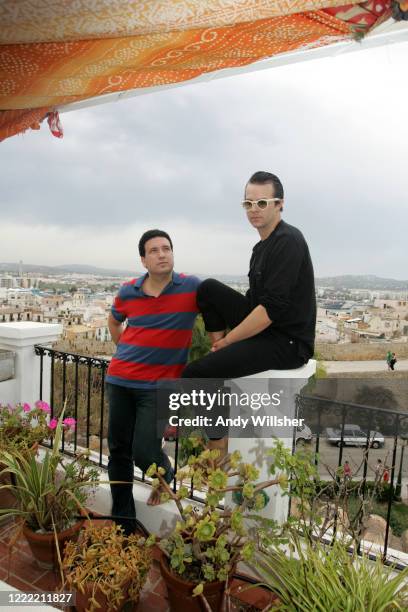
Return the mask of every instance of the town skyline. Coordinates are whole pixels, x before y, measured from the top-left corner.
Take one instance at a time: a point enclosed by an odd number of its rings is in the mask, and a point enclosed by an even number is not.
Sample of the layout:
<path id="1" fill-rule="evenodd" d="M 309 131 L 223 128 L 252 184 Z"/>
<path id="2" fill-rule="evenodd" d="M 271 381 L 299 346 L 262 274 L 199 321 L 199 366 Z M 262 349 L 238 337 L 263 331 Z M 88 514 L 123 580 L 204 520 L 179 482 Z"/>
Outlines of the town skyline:
<path id="1" fill-rule="evenodd" d="M 145 273 L 142 267 L 133 270 L 129 270 L 112 268 L 105 268 L 84 264 L 65 264 L 53 266 L 29 263 L 19 260 L 14 262 L 0 262 L 0 276 L 9 274 L 15 275 L 22 271 L 23 275 L 28 276 L 31 274 L 57 276 L 63 274 L 81 275 L 110 276 L 119 278 L 128 277 L 132 277 L 132 275 Z M 408 290 L 408 278 L 403 278 L 399 279 L 392 276 L 380 276 L 374 273 L 360 274 L 354 274 L 345 272 L 344 274 L 336 274 L 320 277 L 315 275 L 316 282 L 330 281 L 343 280 L 348 288 L 353 288 L 352 282 L 355 280 L 356 284 L 355 288 L 367 288 L 387 290 L 397 290 L 399 285 L 401 285 L 401 291 Z M 242 280 L 247 278 L 247 274 L 219 273 L 214 270 L 204 273 L 194 272 L 194 270 L 188 270 L 187 273 L 194 274 L 201 277 L 209 275 Z M 389 286 L 379 287 L 385 284 Z M 390 286 L 391 282 L 395 286 Z"/>

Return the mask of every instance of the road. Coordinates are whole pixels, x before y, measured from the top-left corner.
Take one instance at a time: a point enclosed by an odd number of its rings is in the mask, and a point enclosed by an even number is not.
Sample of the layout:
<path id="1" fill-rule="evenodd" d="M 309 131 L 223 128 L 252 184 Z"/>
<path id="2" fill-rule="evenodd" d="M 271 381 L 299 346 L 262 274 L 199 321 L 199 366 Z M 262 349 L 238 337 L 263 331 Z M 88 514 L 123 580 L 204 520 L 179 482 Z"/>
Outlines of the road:
<path id="1" fill-rule="evenodd" d="M 321 438 L 319 452 L 320 458 L 319 473 L 324 478 L 329 477 L 329 472 L 326 466 L 333 470 L 337 469 L 340 449 L 333 445 L 329 444 L 325 438 Z M 381 459 L 382 463 L 390 467 L 392 466 L 393 449 L 394 439 L 391 437 L 385 437 L 385 447 L 378 449 L 370 449 L 368 456 L 368 469 L 367 476 L 370 480 L 374 478 L 374 470 L 378 459 Z M 357 478 L 362 477 L 363 473 L 363 467 L 364 449 L 362 448 L 348 446 L 343 448 L 342 464 L 347 460 L 349 461 L 353 476 Z M 403 469 L 402 473 L 404 478 L 408 479 L 408 448 L 404 450 Z M 401 442 L 397 446 L 395 478 L 397 477 L 400 465 L 401 449 Z M 314 439 L 309 447 L 313 450 L 315 447 L 315 440 Z"/>
<path id="2" fill-rule="evenodd" d="M 387 366 L 384 360 L 372 360 L 368 361 L 323 361 L 323 364 L 328 374 L 334 373 L 359 372 L 384 372 L 388 373 Z M 395 371 L 408 371 L 408 359 L 398 360 L 395 366 Z M 388 375 L 392 376 L 393 372 L 391 370 Z"/>

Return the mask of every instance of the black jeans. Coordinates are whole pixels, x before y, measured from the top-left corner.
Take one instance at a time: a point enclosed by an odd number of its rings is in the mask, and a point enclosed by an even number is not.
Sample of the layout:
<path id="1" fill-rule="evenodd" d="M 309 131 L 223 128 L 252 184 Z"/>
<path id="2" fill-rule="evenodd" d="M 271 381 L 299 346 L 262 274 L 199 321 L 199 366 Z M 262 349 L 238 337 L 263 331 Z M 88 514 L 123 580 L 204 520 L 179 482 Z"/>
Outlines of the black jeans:
<path id="1" fill-rule="evenodd" d="M 248 339 L 237 342 L 193 362 L 187 365 L 182 374 L 182 378 L 207 378 L 228 379 L 246 376 L 271 369 L 283 370 L 301 367 L 305 362 L 305 358 L 301 355 L 303 347 L 299 347 L 298 341 L 286 336 L 277 330 L 269 329 Z M 249 300 L 242 294 L 214 279 L 206 279 L 198 288 L 197 300 L 198 306 L 203 316 L 206 330 L 212 332 L 236 327 L 251 311 Z"/>
<path id="2" fill-rule="evenodd" d="M 108 468 L 109 480 L 116 480 L 126 481 L 126 484 L 111 484 L 112 503 L 112 516 L 117 518 L 116 522 L 121 524 L 127 534 L 134 530 L 136 514 L 133 493 L 134 464 L 145 472 L 153 462 L 166 469 L 165 479 L 169 484 L 175 475 L 167 455 L 162 451 L 162 442 L 157 433 L 156 402 L 156 391 L 131 388 L 108 383 L 106 384 L 109 401 L 109 418 L 108 435 L 109 457 Z"/>

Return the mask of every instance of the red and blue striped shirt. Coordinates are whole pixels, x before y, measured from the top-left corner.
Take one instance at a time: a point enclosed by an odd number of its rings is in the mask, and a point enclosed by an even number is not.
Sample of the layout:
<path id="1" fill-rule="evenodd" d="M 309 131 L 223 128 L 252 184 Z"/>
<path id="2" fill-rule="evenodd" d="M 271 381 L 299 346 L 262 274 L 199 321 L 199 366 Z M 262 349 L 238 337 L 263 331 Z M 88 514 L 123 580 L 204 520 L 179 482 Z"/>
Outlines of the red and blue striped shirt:
<path id="1" fill-rule="evenodd" d="M 200 280 L 194 276 L 187 276 L 173 272 L 172 280 L 158 297 L 147 296 L 143 291 L 142 285 L 147 275 L 123 284 L 118 292 L 111 310 L 113 317 L 118 321 L 127 323 L 118 343 L 116 352 L 112 358 L 107 372 L 106 381 L 110 383 L 129 387 L 147 389 L 156 388 L 156 380 L 178 378 L 187 362 L 189 348 L 191 344 L 193 326 L 198 312 L 196 297 L 197 290 Z"/>

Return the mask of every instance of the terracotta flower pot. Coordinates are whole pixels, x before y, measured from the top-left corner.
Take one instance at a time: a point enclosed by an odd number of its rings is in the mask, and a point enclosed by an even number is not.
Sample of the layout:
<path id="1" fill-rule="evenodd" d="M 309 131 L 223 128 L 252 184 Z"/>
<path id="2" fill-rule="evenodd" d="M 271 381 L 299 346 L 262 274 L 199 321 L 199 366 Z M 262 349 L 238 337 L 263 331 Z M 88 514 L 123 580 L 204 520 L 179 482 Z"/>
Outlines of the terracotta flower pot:
<path id="1" fill-rule="evenodd" d="M 85 593 L 81 593 L 78 589 L 75 589 L 76 595 L 76 599 L 75 608 L 76 612 L 84 612 L 90 609 L 91 605 L 90 601 L 91 597 L 94 597 L 97 602 L 100 606 L 98 610 L 106 612 L 110 609 L 107 599 L 104 593 L 97 586 L 94 596 L 93 593 L 94 583 L 90 582 L 85 585 Z M 129 590 L 131 584 L 131 580 L 126 580 L 121 587 L 123 597 L 119 605 L 114 608 L 115 612 L 120 612 L 130 599 Z M 139 597 L 137 600 L 133 599 L 131 604 L 135 607 L 137 605 Z"/>
<path id="2" fill-rule="evenodd" d="M 261 611 L 266 610 L 279 609 L 280 601 L 277 595 L 272 591 L 265 587 L 260 585 L 254 586 L 254 578 L 251 576 L 240 573 L 240 574 L 234 576 L 229 585 L 232 601 L 233 603 L 236 599 L 252 609 Z"/>
<path id="3" fill-rule="evenodd" d="M 58 557 L 54 533 L 37 533 L 33 531 L 24 523 L 23 532 L 28 542 L 33 555 L 41 568 L 46 569 L 52 569 L 58 566 Z M 80 530 L 84 524 L 85 519 L 78 521 L 69 528 L 61 532 L 57 532 L 57 537 L 61 558 L 62 558 L 64 549 L 66 542 L 71 540 L 76 541 L 79 535 Z"/>
<path id="4" fill-rule="evenodd" d="M 170 570 L 167 560 L 163 554 L 160 560 L 160 565 L 162 576 L 167 588 L 169 604 L 172 612 L 202 612 L 202 606 L 198 597 L 193 597 L 192 593 L 197 584 L 183 580 Z M 213 612 L 219 612 L 221 605 L 226 585 L 226 581 L 218 581 L 205 583 L 203 593 L 209 604 Z"/>

